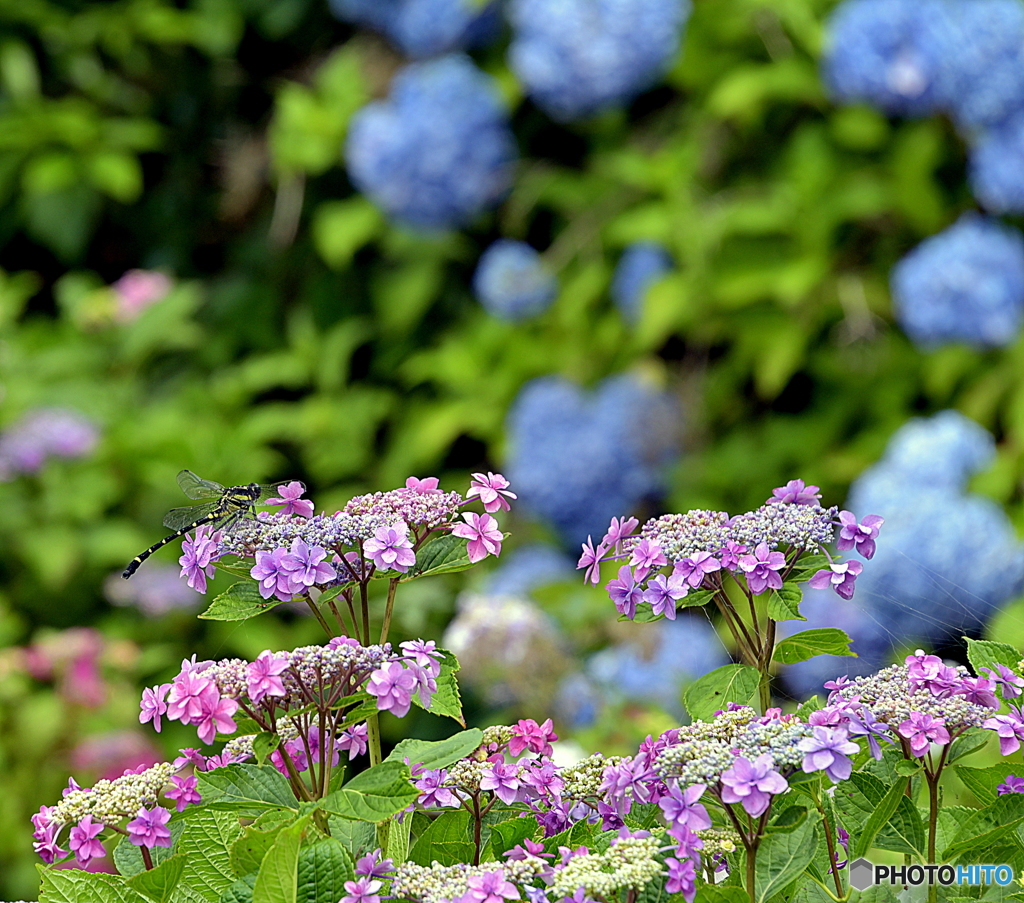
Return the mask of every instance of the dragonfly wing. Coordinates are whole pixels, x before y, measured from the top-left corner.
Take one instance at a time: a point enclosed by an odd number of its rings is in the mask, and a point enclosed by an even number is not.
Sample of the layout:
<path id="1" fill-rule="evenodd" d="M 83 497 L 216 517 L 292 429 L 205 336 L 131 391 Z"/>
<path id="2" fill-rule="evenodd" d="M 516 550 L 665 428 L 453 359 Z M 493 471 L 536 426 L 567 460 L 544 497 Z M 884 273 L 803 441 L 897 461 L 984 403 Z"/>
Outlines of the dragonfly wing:
<path id="1" fill-rule="evenodd" d="M 201 519 L 213 510 L 216 504 L 209 504 L 171 509 L 163 519 L 163 525 L 169 529 L 176 531 L 181 530 Z"/>
<path id="2" fill-rule="evenodd" d="M 177 476 L 177 483 L 185 495 L 191 499 L 199 499 L 218 498 L 226 491 L 222 485 L 213 481 L 204 480 L 189 470 L 181 470 Z"/>
<path id="3" fill-rule="evenodd" d="M 263 503 L 268 499 L 274 497 L 280 497 L 280 492 L 281 488 L 289 485 L 294 482 L 300 481 L 286 480 L 271 484 L 263 484 L 260 488 L 260 495 L 257 504 Z M 303 491 L 305 493 L 305 485 L 300 482 Z"/>

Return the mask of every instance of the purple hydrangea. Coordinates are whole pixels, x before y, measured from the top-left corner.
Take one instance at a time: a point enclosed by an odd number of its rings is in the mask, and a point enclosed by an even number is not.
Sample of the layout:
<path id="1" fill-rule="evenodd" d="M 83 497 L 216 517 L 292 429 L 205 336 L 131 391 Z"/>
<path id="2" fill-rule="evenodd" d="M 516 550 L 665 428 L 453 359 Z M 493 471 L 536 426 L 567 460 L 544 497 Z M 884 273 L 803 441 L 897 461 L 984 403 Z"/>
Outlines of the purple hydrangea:
<path id="1" fill-rule="evenodd" d="M 28 413 L 4 429 L 0 436 L 0 482 L 11 480 L 20 473 L 33 473 L 39 470 L 49 457 L 80 458 L 92 452 L 99 440 L 99 433 L 92 421 L 75 411 L 59 408 L 42 408 Z"/>
<path id="2" fill-rule="evenodd" d="M 525 242 L 500 239 L 488 247 L 481 257 L 473 277 L 473 289 L 477 298 L 486 310 L 497 318 L 510 321 L 524 320 L 542 313 L 549 307 L 555 298 L 558 287 L 554 276 L 547 270 L 539 253 Z"/>
<path id="3" fill-rule="evenodd" d="M 518 152 L 494 82 L 463 56 L 453 55 L 407 66 L 394 79 L 388 99 L 370 102 L 353 117 L 349 129 L 345 154 L 352 183 L 400 223 L 424 230 L 451 229 L 465 225 L 502 197 L 511 184 L 512 170 Z"/>
<path id="4" fill-rule="evenodd" d="M 770 805 L 771 797 L 788 790 L 788 781 L 774 769 L 774 763 L 769 753 L 760 754 L 752 763 L 747 757 L 739 756 L 732 767 L 725 770 L 721 776 L 722 791 L 721 796 L 724 803 L 731 804 L 740 803 L 748 814 L 754 817 L 760 816 Z"/>

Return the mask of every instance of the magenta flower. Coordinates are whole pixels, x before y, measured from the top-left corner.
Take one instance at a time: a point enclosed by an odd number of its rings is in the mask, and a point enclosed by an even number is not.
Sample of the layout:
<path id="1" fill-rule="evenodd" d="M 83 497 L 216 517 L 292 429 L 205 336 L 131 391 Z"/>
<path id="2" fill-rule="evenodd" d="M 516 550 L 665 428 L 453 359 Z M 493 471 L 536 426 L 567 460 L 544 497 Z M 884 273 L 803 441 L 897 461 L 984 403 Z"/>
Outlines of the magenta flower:
<path id="1" fill-rule="evenodd" d="M 471 512 L 464 512 L 462 516 L 467 523 L 457 524 L 452 528 L 452 534 L 469 540 L 467 549 L 470 562 L 477 563 L 491 553 L 496 556 L 500 554 L 503 535 L 497 524 L 496 520 L 488 514 L 481 515 Z"/>
<path id="2" fill-rule="evenodd" d="M 740 556 L 738 560 L 738 567 L 746 576 L 747 584 L 751 592 L 757 595 L 762 593 L 766 588 L 781 589 L 783 585 L 781 577 L 777 572 L 785 565 L 785 556 L 779 551 L 770 551 L 766 543 L 759 543 L 755 548 L 754 553 Z"/>
<path id="3" fill-rule="evenodd" d="M 629 564 L 636 568 L 635 579 L 642 582 L 651 571 L 661 567 L 668 563 L 660 547 L 646 539 L 642 539 L 633 549 L 630 557 Z"/>
<path id="4" fill-rule="evenodd" d="M 552 719 L 548 718 L 541 725 L 532 719 L 520 719 L 512 729 L 512 737 L 508 747 L 510 755 L 517 757 L 525 750 L 541 755 L 551 756 L 553 751 L 551 743 L 558 739 L 558 735 L 554 732 Z"/>
<path id="5" fill-rule="evenodd" d="M 400 662 L 389 662 L 371 674 L 366 686 L 366 691 L 377 698 L 377 709 L 391 711 L 396 717 L 404 717 L 410 708 L 412 696 L 419 688 L 419 680 L 412 670 L 404 667 Z"/>
<path id="6" fill-rule="evenodd" d="M 412 550 L 408 525 L 403 521 L 399 521 L 392 525 L 379 527 L 375 532 L 374 537 L 364 542 L 364 557 L 373 561 L 376 567 L 383 570 L 391 569 L 404 574 L 415 562 L 415 554 Z"/>
<path id="7" fill-rule="evenodd" d="M 294 587 L 291 578 L 292 572 L 287 569 L 285 560 L 289 553 L 285 548 L 279 548 L 270 553 L 260 550 L 256 551 L 255 556 L 256 564 L 250 569 L 250 575 L 259 582 L 259 591 L 262 598 L 267 599 L 273 596 L 282 601 L 290 601 L 300 587 Z"/>
<path id="8" fill-rule="evenodd" d="M 1020 708 L 1011 705 L 1009 713 L 994 716 L 983 722 L 982 726 L 988 729 L 995 730 L 999 737 L 1000 751 L 1004 757 L 1018 751 L 1024 738 L 1024 717 Z"/>
<path id="9" fill-rule="evenodd" d="M 421 793 L 417 800 L 417 804 L 427 808 L 455 806 L 459 805 L 459 800 L 450 787 L 442 786 L 447 777 L 447 771 L 442 769 L 424 771 L 413 781 L 414 785 Z"/>
<path id="10" fill-rule="evenodd" d="M 803 505 L 817 505 L 820 499 L 820 488 L 815 485 L 805 485 L 803 480 L 797 479 L 790 481 L 783 487 L 773 489 L 773 501 Z"/>
<path id="11" fill-rule="evenodd" d="M 141 708 L 139 719 L 140 723 L 152 722 L 154 730 L 161 732 L 161 716 L 167 712 L 166 696 L 171 687 L 170 682 L 150 688 L 145 688 L 142 693 Z"/>
<path id="12" fill-rule="evenodd" d="M 268 650 L 264 650 L 256 660 L 248 665 L 246 669 L 247 689 L 248 696 L 253 703 L 257 704 L 267 696 L 282 697 L 286 695 L 285 687 L 279 675 L 288 669 L 290 660 L 285 656 L 276 656 Z"/>
<path id="13" fill-rule="evenodd" d="M 188 804 L 201 802 L 201 796 L 196 789 L 198 778 L 194 775 L 184 776 L 173 775 L 170 780 L 174 786 L 169 790 L 165 791 L 164 796 L 176 802 L 176 808 L 178 812 L 183 811 Z"/>
<path id="14" fill-rule="evenodd" d="M 170 812 L 162 806 L 154 806 L 153 810 L 148 810 L 144 807 L 140 807 L 136 818 L 126 824 L 130 842 L 135 845 L 150 848 L 157 846 L 171 847 L 170 830 L 166 827 L 170 817 Z"/>
<path id="15" fill-rule="evenodd" d="M 217 550 L 221 532 L 210 534 L 208 526 L 204 525 L 197 529 L 194 537 L 186 536 L 182 544 L 182 555 L 178 558 L 182 569 L 180 576 L 187 577 L 187 585 L 201 593 L 205 593 L 207 589 L 207 577 L 213 578 L 215 571 L 214 563 L 223 554 Z"/>
<path id="16" fill-rule="evenodd" d="M 944 745 L 950 742 L 950 736 L 944 725 L 944 719 L 915 711 L 896 728 L 899 734 L 910 741 L 910 746 L 914 755 L 919 757 L 924 755 L 928 750 L 931 743 Z M 1011 753 L 1019 746 L 1019 742 L 1015 742 Z M 1003 736 L 1000 731 L 1000 741 L 1002 749 Z M 986 721 L 983 726 L 989 726 Z"/>
<path id="17" fill-rule="evenodd" d="M 345 729 L 337 736 L 336 745 L 340 751 L 348 751 L 350 760 L 366 753 L 368 742 L 368 727 L 365 722 Z"/>
<path id="18" fill-rule="evenodd" d="M 512 804 L 516 800 L 520 786 L 519 769 L 516 764 L 507 764 L 495 763 L 484 767 L 481 772 L 480 785 L 480 790 L 491 791 L 500 799 L 507 804 Z"/>
<path id="19" fill-rule="evenodd" d="M 823 569 L 816 572 L 808 581 L 808 585 L 816 589 L 832 588 L 842 598 L 849 600 L 854 594 L 856 577 L 863 571 L 863 565 L 855 560 L 831 564 L 829 569 Z"/>
<path id="20" fill-rule="evenodd" d="M 340 903 L 380 903 L 380 897 L 378 893 L 382 886 L 382 882 L 377 879 L 365 876 L 353 881 L 347 881 L 343 883 L 347 894 L 341 898 Z"/>
<path id="21" fill-rule="evenodd" d="M 747 546 L 737 543 L 732 540 L 728 540 L 723 548 L 719 551 L 718 556 L 722 567 L 728 570 L 733 571 L 738 568 L 739 557 L 748 551 Z"/>
<path id="22" fill-rule="evenodd" d="M 439 479 L 435 477 L 429 477 L 421 479 L 411 476 L 406 480 L 405 487 L 408 489 L 420 495 L 430 495 L 443 494 L 439 488 Z"/>
<path id="23" fill-rule="evenodd" d="M 984 707 L 995 709 L 1000 708 L 1000 703 L 995 694 L 996 682 L 991 680 L 983 678 L 961 678 L 959 694 L 964 696 L 967 701 Z"/>
<path id="24" fill-rule="evenodd" d="M 639 524 L 639 520 L 633 517 L 620 519 L 613 517 L 608 530 L 602 540 L 601 545 L 607 548 L 618 547 L 622 540 L 633 533 L 633 532 Z"/>
<path id="25" fill-rule="evenodd" d="M 405 641 L 400 644 L 400 648 L 422 668 L 435 678 L 440 674 L 442 653 L 438 651 L 435 641 L 425 641 L 421 639 Z"/>
<path id="26" fill-rule="evenodd" d="M 288 574 L 291 585 L 297 593 L 304 587 L 308 587 L 334 579 L 337 575 L 334 567 L 324 561 L 329 553 L 322 547 L 316 546 L 311 547 L 299 537 L 295 537 L 292 542 L 290 552 L 281 557 L 281 566 Z"/>
<path id="27" fill-rule="evenodd" d="M 946 665 L 938 656 L 927 655 L 921 650 L 917 650 L 915 654 L 904 657 L 907 666 L 908 682 L 911 693 L 925 687 L 936 698 L 944 698 L 964 690 L 963 683 L 956 669 Z"/>
<path id="28" fill-rule="evenodd" d="M 1008 667 L 1002 664 L 996 664 L 994 668 L 983 667 L 979 670 L 988 672 L 997 684 L 1004 699 L 1017 698 L 1024 690 L 1024 680 Z"/>
<path id="29" fill-rule="evenodd" d="M 528 759 L 525 766 L 521 769 L 520 780 L 528 786 L 533 788 L 539 796 L 548 798 L 554 801 L 558 801 L 564 789 L 565 783 L 554 763 L 537 759 Z"/>
<path id="30" fill-rule="evenodd" d="M 355 875 L 374 877 L 383 877 L 394 871 L 395 867 L 393 860 L 389 858 L 381 860 L 380 857 L 382 850 L 378 848 L 371 853 L 365 855 L 357 860 L 354 869 Z"/>
<path id="31" fill-rule="evenodd" d="M 315 511 L 312 501 L 301 498 L 305 491 L 304 485 L 298 481 L 293 481 L 278 488 L 279 496 L 267 499 L 266 504 L 272 506 L 282 505 L 286 506 L 277 514 L 298 516 L 305 518 L 311 517 Z"/>
<path id="32" fill-rule="evenodd" d="M 676 620 L 676 602 L 688 594 L 689 587 L 683 579 L 674 574 L 670 576 L 659 574 L 649 582 L 647 589 L 643 593 L 643 599 L 651 604 L 654 613 L 663 615 L 670 620 Z"/>
<path id="33" fill-rule="evenodd" d="M 666 857 L 665 862 L 668 869 L 668 877 L 665 887 L 666 892 L 670 894 L 677 893 L 682 894 L 686 903 L 692 903 L 696 893 L 696 877 L 697 873 L 695 861 L 691 859 L 679 860 L 673 857 Z"/>
<path id="34" fill-rule="evenodd" d="M 711 827 L 711 820 L 704 805 L 698 801 L 706 788 L 704 784 L 695 784 L 688 786 L 684 792 L 676 785 L 672 783 L 667 794 L 657 801 L 667 821 L 675 828 L 685 827 L 692 831 L 706 830 Z"/>
<path id="35" fill-rule="evenodd" d="M 178 675 L 172 683 L 167 702 L 167 717 L 172 720 L 179 720 L 184 724 L 191 724 L 202 715 L 203 708 L 202 695 L 211 691 L 217 696 L 218 691 L 211 680 L 194 671 L 188 671 Z"/>
<path id="36" fill-rule="evenodd" d="M 834 783 L 848 779 L 852 771 L 852 764 L 848 757 L 860 751 L 859 746 L 848 739 L 848 730 L 844 727 L 828 727 L 819 725 L 813 727 L 813 736 L 801 739 L 797 744 L 797 748 L 805 754 L 801 767 L 805 774 L 823 770 Z"/>
<path id="37" fill-rule="evenodd" d="M 483 504 L 485 511 L 491 514 L 499 510 L 509 511 L 510 507 L 507 498 L 516 499 L 518 495 L 508 490 L 509 481 L 501 475 L 488 472 L 486 476 L 481 473 L 475 473 L 466 495 L 467 499 L 478 496 Z"/>
<path id="38" fill-rule="evenodd" d="M 86 867 L 91 860 L 101 858 L 106 855 L 106 851 L 101 841 L 97 839 L 99 834 L 103 831 L 105 826 L 99 822 L 93 822 L 91 815 L 85 815 L 78 824 L 70 829 L 68 845 L 70 849 L 75 855 L 77 863 L 82 867 Z"/>
<path id="39" fill-rule="evenodd" d="M 643 590 L 635 583 L 632 570 L 627 564 L 619 568 L 618 578 L 610 581 L 605 587 L 617 610 L 631 620 L 635 619 L 636 607 L 643 599 Z"/>
<path id="40" fill-rule="evenodd" d="M 595 550 L 592 539 L 589 535 L 587 542 L 582 545 L 582 553 L 577 565 L 577 569 L 586 568 L 584 580 L 596 586 L 600 579 L 600 564 L 609 549 L 603 544 L 599 545 Z"/>
<path id="41" fill-rule="evenodd" d="M 57 859 L 68 855 L 68 851 L 60 847 L 56 840 L 61 828 L 57 825 L 51 825 L 44 829 L 34 833 L 33 849 L 47 864 L 51 864 Z"/>
<path id="42" fill-rule="evenodd" d="M 232 717 L 239 707 L 237 701 L 229 697 L 221 697 L 215 686 L 211 685 L 214 692 L 203 693 L 200 698 L 202 709 L 200 717 L 193 722 L 196 726 L 199 739 L 203 742 L 208 744 L 213 742 L 218 733 L 226 735 L 233 733 L 237 730 L 237 726 Z"/>
<path id="43" fill-rule="evenodd" d="M 839 516 L 841 527 L 836 546 L 839 551 L 854 549 L 866 559 L 871 559 L 875 553 L 876 545 L 875 540 L 884 521 L 883 517 L 876 515 L 869 515 L 859 524 L 855 515 L 848 511 L 840 511 Z"/>
<path id="44" fill-rule="evenodd" d="M 722 561 L 707 552 L 699 552 L 691 558 L 684 558 L 674 564 L 673 575 L 687 582 L 693 588 L 699 587 L 703 581 L 705 575 L 720 570 L 722 566 Z"/>
<path id="45" fill-rule="evenodd" d="M 788 787 L 788 783 L 784 777 L 774 770 L 774 761 L 769 753 L 763 753 L 752 762 L 744 756 L 737 757 L 733 766 L 723 772 L 721 778 L 722 790 L 721 795 L 722 801 L 728 804 L 741 803 L 744 809 L 750 816 L 757 817 L 764 813 L 770 804 L 772 796 L 784 792 Z"/>
<path id="46" fill-rule="evenodd" d="M 460 899 L 459 903 L 503 903 L 507 899 L 520 899 L 519 892 L 515 885 L 505 880 L 503 869 L 499 868 L 492 872 L 488 872 L 482 875 L 472 875 L 467 880 L 467 890 Z"/>

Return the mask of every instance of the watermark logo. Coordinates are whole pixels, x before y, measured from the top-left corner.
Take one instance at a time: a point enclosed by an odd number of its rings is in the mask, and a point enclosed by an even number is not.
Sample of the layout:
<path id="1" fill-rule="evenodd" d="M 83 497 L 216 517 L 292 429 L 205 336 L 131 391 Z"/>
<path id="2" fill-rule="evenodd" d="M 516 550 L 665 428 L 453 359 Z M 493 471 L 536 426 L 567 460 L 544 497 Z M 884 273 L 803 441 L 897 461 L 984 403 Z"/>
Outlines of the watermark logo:
<path id="1" fill-rule="evenodd" d="M 1011 866 L 1004 864 L 982 864 L 962 865 L 934 864 L 890 865 L 876 865 L 863 857 L 850 863 L 850 884 L 852 888 L 862 891 L 876 885 L 937 885 L 981 886 L 988 885 L 1009 886 L 1013 881 L 1015 875 Z"/>

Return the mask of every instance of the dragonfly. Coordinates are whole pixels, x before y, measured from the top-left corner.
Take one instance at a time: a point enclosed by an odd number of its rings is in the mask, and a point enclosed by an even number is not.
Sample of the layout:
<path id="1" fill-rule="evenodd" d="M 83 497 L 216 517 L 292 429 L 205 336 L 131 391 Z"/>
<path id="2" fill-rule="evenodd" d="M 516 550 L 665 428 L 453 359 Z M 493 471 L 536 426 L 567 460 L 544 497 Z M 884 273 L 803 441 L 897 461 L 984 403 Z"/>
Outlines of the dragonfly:
<path id="1" fill-rule="evenodd" d="M 214 481 L 202 479 L 190 470 L 181 470 L 177 476 L 177 483 L 187 497 L 198 502 L 194 505 L 170 510 L 163 520 L 163 525 L 173 532 L 138 555 L 131 561 L 122 573 L 122 578 L 129 579 L 143 562 L 162 547 L 198 527 L 206 525 L 219 529 L 228 529 L 240 519 L 253 517 L 255 506 L 274 496 L 288 481 L 272 484 L 250 483 L 242 486 L 226 487 Z"/>

